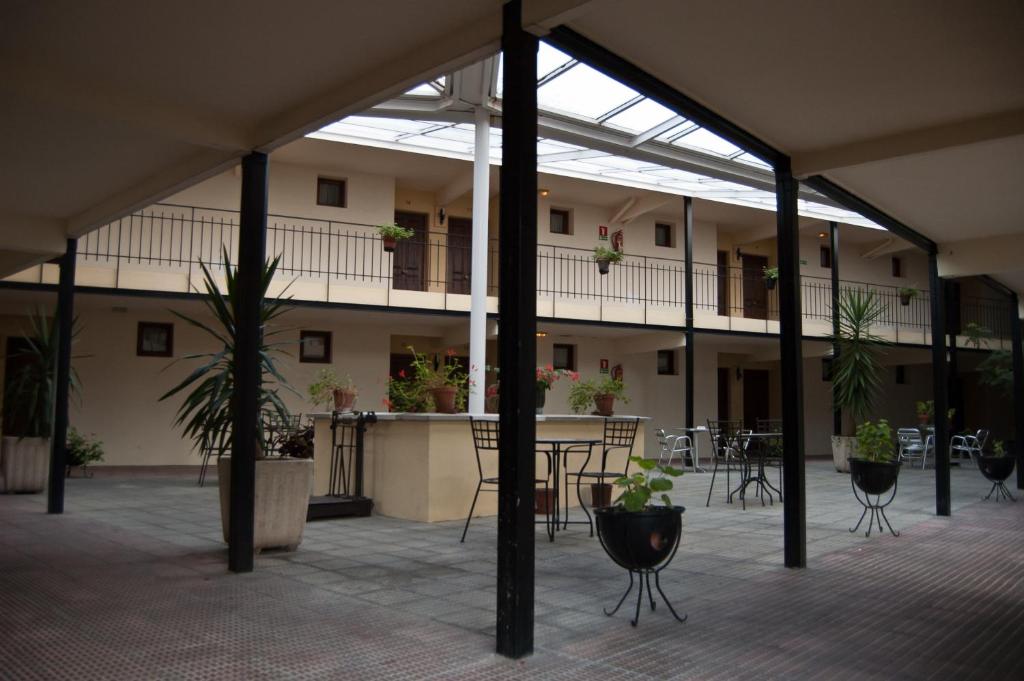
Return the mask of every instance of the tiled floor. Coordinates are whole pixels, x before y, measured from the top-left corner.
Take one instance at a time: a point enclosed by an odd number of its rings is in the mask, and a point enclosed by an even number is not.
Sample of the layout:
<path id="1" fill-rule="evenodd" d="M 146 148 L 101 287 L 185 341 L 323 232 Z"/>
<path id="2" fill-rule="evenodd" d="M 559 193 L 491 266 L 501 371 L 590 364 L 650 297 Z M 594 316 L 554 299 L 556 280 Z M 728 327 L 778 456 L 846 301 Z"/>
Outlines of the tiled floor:
<path id="1" fill-rule="evenodd" d="M 724 504 L 719 486 L 709 508 L 703 508 L 710 476 L 687 474 L 678 500 L 687 506 L 683 546 L 662 580 L 666 593 L 690 620 L 677 625 L 664 610 L 642 612 L 638 629 L 628 626 L 628 602 L 615 618 L 600 612 L 618 598 L 628 581 L 578 525 L 550 544 L 539 528 L 536 551 L 536 655 L 516 662 L 494 656 L 495 527 L 493 519 L 474 520 L 466 544 L 458 544 L 461 523 L 419 524 L 379 517 L 311 523 L 299 552 L 260 555 L 253 575 L 227 575 L 214 486 L 198 490 L 189 478 L 70 480 L 66 516 L 46 516 L 43 496 L 0 496 L 0 679 L 400 679 L 553 678 L 832 679 L 1018 678 L 1024 628 L 1024 504 L 980 502 L 988 487 L 976 470 L 953 470 L 954 513 L 951 519 L 934 517 L 933 471 L 904 471 L 890 517 L 903 536 L 850 534 L 847 530 L 860 514 L 847 478 L 816 461 L 807 470 L 809 568 L 792 571 L 781 566 L 781 506 Z"/>

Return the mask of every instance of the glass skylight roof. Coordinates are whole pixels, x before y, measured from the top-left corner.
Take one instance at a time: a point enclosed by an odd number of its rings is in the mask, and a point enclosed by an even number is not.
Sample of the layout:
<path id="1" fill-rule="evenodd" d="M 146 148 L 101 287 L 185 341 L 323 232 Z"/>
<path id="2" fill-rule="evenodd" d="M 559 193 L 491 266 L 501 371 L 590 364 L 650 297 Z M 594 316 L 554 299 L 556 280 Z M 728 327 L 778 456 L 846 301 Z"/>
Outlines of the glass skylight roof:
<path id="1" fill-rule="evenodd" d="M 685 119 L 660 104 L 541 41 L 538 53 L 538 106 L 541 117 L 554 116 L 553 120 L 578 121 L 579 130 L 567 138 L 578 143 L 580 135 L 604 133 L 605 144 L 595 145 L 608 150 L 607 139 L 621 139 L 621 154 L 608 153 L 547 137 L 538 138 L 538 171 L 774 210 L 775 194 L 762 188 L 772 181 L 771 165 Z M 350 116 L 310 136 L 472 160 L 474 125 L 465 122 L 468 104 L 458 101 L 459 78 L 441 77 L 412 89 L 371 116 Z M 802 199 L 797 204 L 801 215 L 878 228 L 874 223 L 851 211 Z M 422 103 L 426 97 L 436 99 L 439 109 L 429 117 L 440 119 L 434 122 L 418 120 L 415 105 L 403 110 L 403 99 Z M 751 178 L 752 186 L 689 172 L 708 166 L 731 169 L 721 177 Z M 503 62 L 499 56 L 496 81 L 491 82 L 492 107 L 500 111 Z M 501 129 L 491 127 L 490 150 L 491 163 L 501 163 Z M 664 164 L 649 162 L 651 158 L 666 159 Z M 558 137 L 558 130 L 549 126 L 546 130 Z M 450 123 L 444 120 L 450 110 Z M 450 96 L 451 105 L 443 97 Z"/>

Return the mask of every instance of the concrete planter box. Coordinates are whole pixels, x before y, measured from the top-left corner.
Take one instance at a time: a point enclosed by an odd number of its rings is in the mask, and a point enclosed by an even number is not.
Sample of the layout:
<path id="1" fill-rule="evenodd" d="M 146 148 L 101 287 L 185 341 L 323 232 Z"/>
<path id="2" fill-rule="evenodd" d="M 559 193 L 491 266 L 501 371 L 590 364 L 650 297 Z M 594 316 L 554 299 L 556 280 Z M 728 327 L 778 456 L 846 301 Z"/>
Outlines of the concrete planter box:
<path id="1" fill-rule="evenodd" d="M 846 436 L 832 436 L 831 440 L 832 444 L 833 460 L 837 472 L 846 473 L 850 472 L 848 460 L 850 458 L 856 456 L 856 450 L 857 438 Z"/>
<path id="2" fill-rule="evenodd" d="M 256 460 L 255 479 L 254 547 L 257 552 L 267 548 L 283 547 L 294 551 L 302 541 L 313 484 L 313 459 L 274 458 Z M 218 472 L 222 525 L 224 540 L 228 542 L 230 517 L 230 482 L 231 456 L 223 456 L 218 462 Z"/>
<path id="3" fill-rule="evenodd" d="M 2 446 L 0 446 L 0 491 L 7 493 L 38 493 L 46 489 L 48 478 L 50 455 L 50 438 L 32 437 L 20 438 L 13 436 L 2 437 Z"/>

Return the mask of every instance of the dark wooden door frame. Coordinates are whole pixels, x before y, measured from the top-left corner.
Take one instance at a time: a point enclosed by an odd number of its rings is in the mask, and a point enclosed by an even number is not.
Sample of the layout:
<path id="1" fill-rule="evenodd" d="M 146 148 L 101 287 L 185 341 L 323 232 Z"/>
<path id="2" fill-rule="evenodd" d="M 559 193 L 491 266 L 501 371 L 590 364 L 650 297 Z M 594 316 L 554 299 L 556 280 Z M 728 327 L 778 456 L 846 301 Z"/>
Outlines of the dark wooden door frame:
<path id="1" fill-rule="evenodd" d="M 447 292 L 455 294 L 471 294 L 472 254 L 472 219 L 461 217 L 449 217 L 447 260 Z"/>
<path id="2" fill-rule="evenodd" d="M 763 269 L 768 263 L 768 258 L 764 256 L 748 254 L 742 254 L 743 301 L 743 313 L 745 318 L 754 319 L 768 319 L 768 293 L 764 278 Z"/>
<path id="3" fill-rule="evenodd" d="M 743 369 L 743 418 L 746 428 L 756 429 L 757 419 L 765 419 L 770 418 L 770 371 L 762 369 Z"/>
<path id="4" fill-rule="evenodd" d="M 414 236 L 409 239 L 398 241 L 393 255 L 392 276 L 392 288 L 402 290 L 426 291 L 427 253 L 427 233 L 429 214 L 410 211 L 395 211 L 395 223 L 414 231 Z"/>

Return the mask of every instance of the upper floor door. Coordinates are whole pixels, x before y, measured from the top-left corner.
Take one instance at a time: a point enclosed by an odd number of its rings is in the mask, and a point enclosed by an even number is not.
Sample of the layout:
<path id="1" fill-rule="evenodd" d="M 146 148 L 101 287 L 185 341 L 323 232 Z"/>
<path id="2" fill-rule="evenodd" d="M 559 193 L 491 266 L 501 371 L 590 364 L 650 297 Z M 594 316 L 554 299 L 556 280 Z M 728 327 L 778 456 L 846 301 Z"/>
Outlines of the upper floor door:
<path id="1" fill-rule="evenodd" d="M 426 258 L 427 214 L 399 211 L 395 212 L 395 223 L 402 227 L 413 230 L 414 234 L 411 238 L 398 241 L 393 254 L 393 289 L 422 291 L 426 290 L 425 263 Z"/>
<path id="2" fill-rule="evenodd" d="M 743 300 L 744 317 L 754 319 L 768 319 L 768 294 L 764 276 L 764 269 L 768 264 L 768 260 L 765 256 L 742 254 Z"/>
<path id="3" fill-rule="evenodd" d="M 450 217 L 448 230 L 447 269 L 447 292 L 457 294 L 470 294 L 471 290 L 472 234 L 472 220 L 468 218 Z"/>

